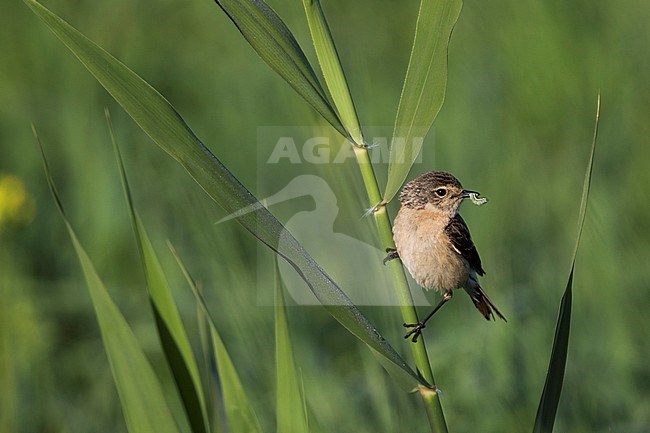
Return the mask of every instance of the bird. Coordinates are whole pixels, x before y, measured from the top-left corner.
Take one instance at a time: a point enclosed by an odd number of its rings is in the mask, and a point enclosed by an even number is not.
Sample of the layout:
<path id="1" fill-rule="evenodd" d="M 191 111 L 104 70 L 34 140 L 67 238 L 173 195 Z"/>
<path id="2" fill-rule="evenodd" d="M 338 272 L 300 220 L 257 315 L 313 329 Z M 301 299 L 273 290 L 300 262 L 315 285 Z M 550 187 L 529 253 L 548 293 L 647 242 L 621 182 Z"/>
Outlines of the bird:
<path id="1" fill-rule="evenodd" d="M 423 321 L 413 324 L 404 323 L 405 327 L 412 328 L 403 338 L 412 337 L 412 341 L 416 342 L 427 322 L 444 304 L 452 298 L 454 290 L 461 288 L 468 294 L 478 311 L 488 320 L 494 319 L 495 314 L 504 321 L 508 321 L 488 297 L 476 277 L 485 275 L 478 252 L 473 242 L 467 225 L 458 212 L 460 206 L 464 199 L 471 198 L 474 202 L 479 195 L 478 191 L 464 190 L 458 179 L 449 173 L 441 171 L 429 171 L 408 182 L 402 189 L 399 196 L 401 206 L 395 219 L 392 232 L 395 248 L 386 249 L 388 255 L 384 260 L 384 265 L 388 261 L 399 258 L 417 283 L 426 290 L 434 290 L 442 294 L 442 300 Z"/>

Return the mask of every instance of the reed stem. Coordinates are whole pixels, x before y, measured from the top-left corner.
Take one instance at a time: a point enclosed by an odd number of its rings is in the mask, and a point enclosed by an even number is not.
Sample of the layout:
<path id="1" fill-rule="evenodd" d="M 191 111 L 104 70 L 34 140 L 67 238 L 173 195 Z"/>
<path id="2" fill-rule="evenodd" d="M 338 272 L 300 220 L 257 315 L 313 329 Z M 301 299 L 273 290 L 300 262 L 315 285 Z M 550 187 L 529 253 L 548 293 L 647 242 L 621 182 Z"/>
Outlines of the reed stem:
<path id="1" fill-rule="evenodd" d="M 424 338 L 420 338 L 415 342 L 410 344 L 418 373 L 432 388 L 420 387 L 419 392 L 423 401 L 432 433 L 447 433 L 447 428 L 443 412 L 426 349 Z M 385 204 L 381 204 L 382 198 L 367 148 L 354 146 L 354 150 L 371 206 L 379 205 L 373 213 L 382 248 L 395 248 L 392 233 L 391 222 Z M 405 323 L 415 323 L 419 322 L 417 314 L 404 269 L 400 261 L 396 259 L 387 263 L 389 268 L 403 318 Z"/>

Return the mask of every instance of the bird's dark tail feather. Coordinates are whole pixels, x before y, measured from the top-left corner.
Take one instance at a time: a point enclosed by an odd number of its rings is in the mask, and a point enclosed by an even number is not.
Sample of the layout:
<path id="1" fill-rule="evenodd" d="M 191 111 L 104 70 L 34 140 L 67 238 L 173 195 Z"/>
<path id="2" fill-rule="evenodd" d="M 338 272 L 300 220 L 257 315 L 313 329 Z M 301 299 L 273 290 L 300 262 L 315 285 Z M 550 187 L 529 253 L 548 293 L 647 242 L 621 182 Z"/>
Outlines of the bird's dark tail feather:
<path id="1" fill-rule="evenodd" d="M 466 290 L 473 302 L 475 306 L 484 317 L 488 320 L 494 319 L 494 312 L 501 319 L 506 322 L 508 321 L 506 319 L 488 297 L 481 287 L 477 285 L 475 288 Z"/>

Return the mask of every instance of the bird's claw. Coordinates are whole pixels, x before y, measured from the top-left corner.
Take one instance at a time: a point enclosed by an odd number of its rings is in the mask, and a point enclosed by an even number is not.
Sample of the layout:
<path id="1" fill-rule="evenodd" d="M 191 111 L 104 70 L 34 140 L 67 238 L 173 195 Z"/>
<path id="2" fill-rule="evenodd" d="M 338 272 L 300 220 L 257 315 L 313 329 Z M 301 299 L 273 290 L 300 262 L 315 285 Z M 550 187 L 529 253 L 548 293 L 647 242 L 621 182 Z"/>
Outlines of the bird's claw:
<path id="1" fill-rule="evenodd" d="M 423 330 L 426 326 L 423 322 L 419 322 L 415 324 L 410 324 L 404 323 L 403 326 L 407 328 L 412 328 L 403 338 L 407 339 L 412 336 L 412 342 L 416 343 L 418 338 L 422 333 L 422 328 Z"/>
<path id="2" fill-rule="evenodd" d="M 385 265 L 390 261 L 399 258 L 399 254 L 396 249 L 392 248 L 386 248 L 386 250 L 385 250 L 388 255 L 383 259 L 383 264 Z"/>

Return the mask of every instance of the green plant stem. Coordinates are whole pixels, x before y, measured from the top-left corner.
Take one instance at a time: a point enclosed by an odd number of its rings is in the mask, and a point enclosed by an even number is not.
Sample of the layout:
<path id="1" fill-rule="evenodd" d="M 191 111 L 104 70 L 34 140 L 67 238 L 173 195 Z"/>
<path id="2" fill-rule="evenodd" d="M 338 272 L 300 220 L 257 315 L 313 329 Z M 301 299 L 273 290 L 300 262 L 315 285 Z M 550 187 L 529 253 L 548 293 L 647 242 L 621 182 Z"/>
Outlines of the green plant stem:
<path id="1" fill-rule="evenodd" d="M 417 342 L 410 344 L 418 372 L 426 382 L 431 385 L 431 389 L 421 387 L 420 391 L 432 432 L 437 433 L 447 433 L 447 428 L 426 349 L 424 338 L 419 338 Z M 386 264 L 389 268 L 398 299 L 401 312 L 405 323 L 415 323 L 419 321 L 403 266 L 400 261 L 396 259 Z M 380 204 L 382 199 L 371 161 L 367 149 L 355 146 L 354 150 L 371 206 Z M 396 248 L 393 239 L 390 219 L 385 205 L 381 204 L 373 213 L 379 235 L 382 248 Z"/>
<path id="2" fill-rule="evenodd" d="M 425 409 L 432 431 L 439 432 L 447 432 L 447 427 L 441 407 L 438 390 L 427 388 L 420 386 L 418 390 L 423 400 Z"/>

